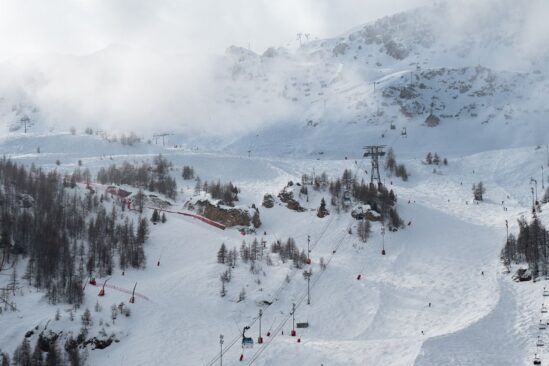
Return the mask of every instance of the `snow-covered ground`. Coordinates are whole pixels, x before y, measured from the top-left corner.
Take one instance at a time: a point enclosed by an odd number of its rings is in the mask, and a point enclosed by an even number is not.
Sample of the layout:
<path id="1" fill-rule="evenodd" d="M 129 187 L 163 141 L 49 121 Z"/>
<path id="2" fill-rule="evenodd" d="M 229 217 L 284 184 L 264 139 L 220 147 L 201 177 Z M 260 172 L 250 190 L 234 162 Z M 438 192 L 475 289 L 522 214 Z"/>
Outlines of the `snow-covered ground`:
<path id="1" fill-rule="evenodd" d="M 349 160 L 318 160 L 259 158 L 188 152 L 145 145 L 130 147 L 111 146 L 99 155 L 86 147 L 87 136 L 48 136 L 48 145 L 39 139 L 29 139 L 16 151 L 7 143 L 2 149 L 16 161 L 56 168 L 55 159 L 62 161 L 58 169 L 72 171 L 80 159 L 92 171 L 114 162 L 148 160 L 160 151 L 180 170 L 183 164 L 192 165 L 203 180 L 233 181 L 241 190 L 239 205 L 259 205 L 262 223 L 256 238 L 270 243 L 293 237 L 300 248 L 307 248 L 307 235 L 311 235 L 311 304 L 307 305 L 307 284 L 300 271 L 272 256 L 273 266 L 260 261 L 258 274 L 249 273 L 249 265 L 239 262 L 227 287 L 227 296 L 221 299 L 219 276 L 227 267 L 216 262 L 216 253 L 222 243 L 239 249 L 243 239 L 250 242 L 256 235 L 243 236 L 235 229 L 220 230 L 188 217 L 169 215 L 167 223 L 151 226 L 151 235 L 146 245 L 147 269 L 116 271 L 108 283 L 127 290 L 137 282 L 137 291 L 148 298 L 137 297 L 130 318 L 119 319 L 106 330 L 115 332 L 120 340 L 104 350 L 89 351 L 88 362 L 94 365 L 211 365 L 219 363 L 219 334 L 225 335 L 223 365 L 321 365 L 531 365 L 538 334 L 549 342 L 546 332 L 538 330 L 543 283 L 513 283 L 499 262 L 499 253 L 505 239 L 505 220 L 509 220 L 511 231 L 516 231 L 516 218 L 530 215 L 530 177 L 540 177 L 540 166 L 547 163 L 547 152 L 534 146 L 486 152 L 453 158 L 435 174 L 432 167 L 415 158 L 400 159 L 397 147 L 397 161 L 405 163 L 412 176 L 408 182 L 385 176 L 385 181 L 397 194 L 399 212 L 409 227 L 385 234 L 386 256 L 381 256 L 381 225 L 372 225 L 373 234 L 366 244 L 347 231 L 357 225 L 348 212 L 334 212 L 320 220 L 313 209 L 299 213 L 277 204 L 271 210 L 260 206 L 264 193 L 277 194 L 289 180 L 299 181 L 301 174 L 326 171 L 330 176 L 340 175 L 345 167 L 357 172 L 359 178 L 370 179 L 361 169 L 370 165 L 356 150 L 347 152 Z M 86 307 L 92 311 L 93 333 L 110 321 L 110 305 L 128 301 L 129 294 L 107 288 L 106 297 L 97 297 L 98 288 L 87 285 L 85 303 L 70 323 L 66 305 L 49 306 L 42 295 L 26 287 L 15 298 L 20 311 L 0 314 L 0 349 L 12 352 L 27 331 L 50 320 L 49 329 L 79 329 L 79 317 Z M 258 340 L 258 310 L 263 309 L 262 331 L 265 343 L 246 350 L 241 349 L 242 327 L 252 325 L 246 334 Z M 487 190 L 485 201 L 477 205 L 472 203 L 471 184 L 483 181 Z M 176 209 L 190 196 L 194 183 L 177 179 L 182 192 L 177 199 Z M 309 323 L 309 329 L 297 329 L 297 337 L 291 337 L 292 321 L 290 310 L 296 303 L 295 321 Z M 307 208 L 317 208 L 322 197 L 329 201 L 329 193 L 312 192 Z M 72 139 L 83 147 L 80 151 L 62 146 Z M 45 148 L 37 155 L 34 145 L 51 146 L 51 156 Z M 237 302 L 240 289 L 246 288 L 246 300 Z M 329 264 L 323 272 L 319 265 L 321 256 Z M 53 321 L 56 309 L 61 308 L 61 321 Z M 94 312 L 96 301 L 104 310 Z M 262 301 L 273 302 L 268 307 Z"/>

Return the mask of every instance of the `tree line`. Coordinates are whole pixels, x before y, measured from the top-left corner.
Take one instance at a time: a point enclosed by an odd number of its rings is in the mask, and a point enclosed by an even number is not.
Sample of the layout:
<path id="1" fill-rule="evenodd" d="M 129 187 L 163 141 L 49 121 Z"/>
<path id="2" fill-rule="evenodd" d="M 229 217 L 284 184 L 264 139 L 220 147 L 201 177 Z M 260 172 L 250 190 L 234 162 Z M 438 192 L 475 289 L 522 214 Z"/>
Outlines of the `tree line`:
<path id="1" fill-rule="evenodd" d="M 170 198 L 175 200 L 177 193 L 177 185 L 175 179 L 170 176 L 170 171 L 172 168 L 172 163 L 160 154 L 154 157 L 152 165 L 144 162 L 140 165 L 134 165 L 128 162 L 124 162 L 120 167 L 114 164 L 106 168 L 100 168 L 97 175 L 97 181 L 103 184 L 115 184 L 119 185 L 124 184 L 140 188 L 147 189 L 153 192 L 158 192 L 164 194 Z"/>
<path id="2" fill-rule="evenodd" d="M 28 258 L 28 263 L 23 278 L 28 284 L 46 292 L 49 303 L 65 302 L 77 305 L 81 304 L 83 299 L 83 285 L 88 276 L 112 274 L 117 256 L 121 268 L 133 267 L 142 268 L 146 264 L 143 246 L 148 236 L 147 220 L 142 218 L 135 224 L 131 218 L 123 213 L 124 205 L 117 209 L 115 202 L 107 210 L 108 196 L 100 196 L 91 190 L 83 191 L 77 187 L 72 188 L 64 186 L 62 176 L 55 171 L 46 172 L 32 165 L 29 169 L 3 158 L 0 162 L 0 184 L 3 188 L 0 192 L 0 272 L 9 268 L 21 258 Z"/>
<path id="3" fill-rule="evenodd" d="M 549 253 L 548 247 L 549 243 L 549 233 L 541 222 L 538 217 L 534 216 L 530 223 L 522 216 L 518 221 L 519 229 L 518 236 L 510 234 L 501 253 L 501 258 L 504 264 L 509 268 L 512 263 L 527 263 L 534 277 L 541 275 L 548 275 L 549 271 L 548 265 Z"/>

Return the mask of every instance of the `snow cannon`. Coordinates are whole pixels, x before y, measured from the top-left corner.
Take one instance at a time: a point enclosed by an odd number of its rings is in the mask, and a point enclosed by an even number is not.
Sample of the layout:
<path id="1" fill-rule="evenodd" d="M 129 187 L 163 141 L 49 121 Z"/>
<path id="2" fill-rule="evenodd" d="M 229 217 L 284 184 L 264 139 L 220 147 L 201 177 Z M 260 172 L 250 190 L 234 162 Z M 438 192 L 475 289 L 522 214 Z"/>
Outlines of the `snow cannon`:
<path id="1" fill-rule="evenodd" d="M 294 337 L 296 336 L 296 331 L 294 330 L 291 331 L 291 336 Z"/>
<path id="2" fill-rule="evenodd" d="M 89 285 L 90 284 L 94 286 L 96 286 L 96 280 L 93 276 L 89 281 Z"/>
<path id="3" fill-rule="evenodd" d="M 98 295 L 98 296 L 102 296 L 101 297 L 105 295 L 105 288 L 106 284 L 110 278 L 106 279 Z"/>
<path id="4" fill-rule="evenodd" d="M 261 337 L 258 337 L 258 341 L 257 342 L 258 344 L 262 344 L 263 342 L 263 337 L 259 336 Z"/>
<path id="5" fill-rule="evenodd" d="M 137 282 L 136 282 L 133 289 L 132 294 L 130 298 L 129 303 L 135 303 L 135 291 L 137 284 Z"/>
<path id="6" fill-rule="evenodd" d="M 382 249 L 382 250 L 381 254 L 384 255 L 386 255 L 386 253 L 385 249 Z"/>

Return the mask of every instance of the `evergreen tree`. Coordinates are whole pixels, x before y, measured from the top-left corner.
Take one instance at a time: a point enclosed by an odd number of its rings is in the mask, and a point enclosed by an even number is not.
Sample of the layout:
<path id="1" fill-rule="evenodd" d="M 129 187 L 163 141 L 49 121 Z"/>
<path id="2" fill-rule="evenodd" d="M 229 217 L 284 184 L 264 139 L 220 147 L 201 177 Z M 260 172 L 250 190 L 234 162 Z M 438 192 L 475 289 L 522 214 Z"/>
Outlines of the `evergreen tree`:
<path id="1" fill-rule="evenodd" d="M 47 352 L 45 363 L 45 366 L 56 366 L 60 365 L 62 360 L 61 355 L 59 349 L 57 345 L 57 340 L 53 339 L 49 345 L 49 352 Z"/>
<path id="2" fill-rule="evenodd" d="M 1 356 L 1 366 L 9 366 L 11 365 L 10 358 L 8 353 L 2 353 Z"/>
<path id="3" fill-rule="evenodd" d="M 91 325 L 92 324 L 91 313 L 89 310 L 90 309 L 86 309 L 81 317 L 82 323 L 83 328 L 88 329 Z"/>
<path id="4" fill-rule="evenodd" d="M 259 228 L 261 225 L 262 224 L 260 218 L 259 211 L 257 208 L 254 212 L 253 217 L 252 215 L 252 220 L 251 220 L 254 227 L 255 228 Z"/>
<path id="5" fill-rule="evenodd" d="M 387 152 L 385 168 L 392 173 L 395 171 L 396 167 L 396 158 L 394 152 L 392 148 L 389 148 L 388 152 Z"/>
<path id="6" fill-rule="evenodd" d="M 482 182 L 477 183 L 479 184 L 473 184 L 472 191 L 473 191 L 474 199 L 478 201 L 482 201 L 483 200 L 483 196 L 486 191 L 486 190 Z"/>
<path id="7" fill-rule="evenodd" d="M 225 264 L 227 259 L 227 251 L 226 247 L 224 243 L 222 243 L 220 249 L 218 250 L 217 257 L 217 262 L 223 264 Z"/>
<path id="8" fill-rule="evenodd" d="M 20 347 L 16 351 L 16 357 L 14 357 L 14 362 L 16 358 L 17 360 L 17 364 L 23 366 L 31 366 L 32 364 L 32 359 L 30 346 L 29 341 L 25 337 Z"/>
<path id="9" fill-rule="evenodd" d="M 371 232 L 371 225 L 369 221 L 365 219 L 360 221 L 359 220 L 358 226 L 357 233 L 359 237 L 363 242 L 367 241 Z"/>
<path id="10" fill-rule="evenodd" d="M 153 212 L 151 219 L 151 220 L 155 225 L 159 220 L 160 222 L 160 217 L 159 213 L 157 209 L 154 209 Z"/>
<path id="11" fill-rule="evenodd" d="M 238 302 L 244 301 L 246 298 L 246 292 L 244 288 L 243 287 L 240 293 L 239 292 Z"/>
<path id="12" fill-rule="evenodd" d="M 39 341 L 37 340 L 31 359 L 32 366 L 43 366 L 43 359 L 42 350 L 41 352 Z"/>

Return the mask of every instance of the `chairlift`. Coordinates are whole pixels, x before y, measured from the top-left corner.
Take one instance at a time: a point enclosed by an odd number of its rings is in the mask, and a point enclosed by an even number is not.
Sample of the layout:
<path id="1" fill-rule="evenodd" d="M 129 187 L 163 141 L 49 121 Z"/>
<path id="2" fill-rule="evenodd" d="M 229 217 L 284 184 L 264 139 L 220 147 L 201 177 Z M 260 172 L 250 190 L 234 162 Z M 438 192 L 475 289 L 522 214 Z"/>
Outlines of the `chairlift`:
<path id="1" fill-rule="evenodd" d="M 545 323 L 543 320 L 540 320 L 539 327 L 540 330 L 545 330 L 547 327 L 546 321 Z"/>
<path id="2" fill-rule="evenodd" d="M 538 354 L 535 354 L 533 362 L 533 365 L 541 365 L 541 359 L 536 355 Z"/>
<path id="3" fill-rule="evenodd" d="M 537 341 L 536 346 L 539 347 L 543 347 L 544 345 L 544 343 L 540 336 L 539 335 Z"/>
<path id="4" fill-rule="evenodd" d="M 546 306 L 544 305 L 542 305 L 541 309 L 541 313 L 547 313 L 548 311 Z"/>
<path id="5" fill-rule="evenodd" d="M 406 127 L 403 127 L 401 131 L 401 136 L 403 137 L 407 137 L 407 131 Z"/>
<path id="6" fill-rule="evenodd" d="M 254 345 L 253 339 L 250 337 L 246 337 L 245 333 L 246 331 L 247 330 L 251 328 L 249 326 L 245 326 L 243 329 L 242 334 L 242 348 L 253 348 L 253 343 Z"/>
<path id="7" fill-rule="evenodd" d="M 545 297 L 549 296 L 549 290 L 547 290 L 544 286 L 543 292 L 543 296 Z"/>
<path id="8" fill-rule="evenodd" d="M 396 128 L 396 127 L 393 122 L 391 122 L 390 127 L 391 130 L 395 130 Z"/>

